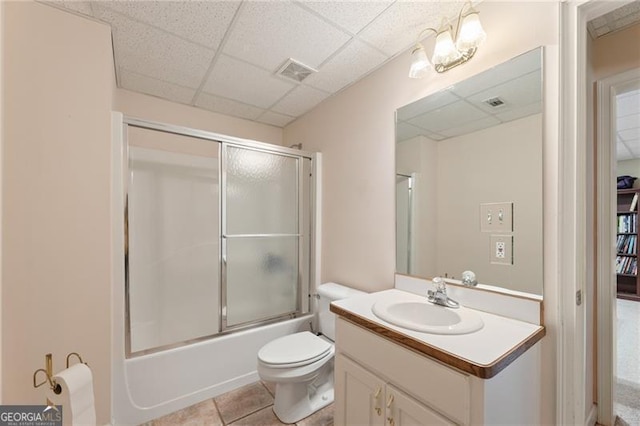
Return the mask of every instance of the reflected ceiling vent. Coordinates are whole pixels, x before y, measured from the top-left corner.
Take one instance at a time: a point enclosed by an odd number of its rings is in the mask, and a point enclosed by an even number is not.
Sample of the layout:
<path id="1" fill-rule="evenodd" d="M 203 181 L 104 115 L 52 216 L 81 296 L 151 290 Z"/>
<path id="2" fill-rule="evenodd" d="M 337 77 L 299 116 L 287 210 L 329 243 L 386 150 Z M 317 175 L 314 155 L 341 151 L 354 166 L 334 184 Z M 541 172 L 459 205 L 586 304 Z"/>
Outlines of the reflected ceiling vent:
<path id="1" fill-rule="evenodd" d="M 505 102 L 499 97 L 494 97 L 483 101 L 483 102 L 493 108 L 499 107 L 505 105 Z"/>
<path id="2" fill-rule="evenodd" d="M 310 75 L 317 71 L 293 59 L 289 58 L 277 72 L 277 74 L 297 82 L 301 82 Z"/>

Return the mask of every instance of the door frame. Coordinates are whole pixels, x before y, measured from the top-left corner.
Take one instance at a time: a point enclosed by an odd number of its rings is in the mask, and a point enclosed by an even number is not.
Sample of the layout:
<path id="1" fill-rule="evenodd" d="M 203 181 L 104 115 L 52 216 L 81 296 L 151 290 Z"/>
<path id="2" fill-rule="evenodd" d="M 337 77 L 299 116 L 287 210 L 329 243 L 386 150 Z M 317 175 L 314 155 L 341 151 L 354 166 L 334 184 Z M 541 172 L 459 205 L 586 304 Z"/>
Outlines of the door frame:
<path id="1" fill-rule="evenodd" d="M 615 398 L 616 350 L 616 332 L 617 328 L 616 313 L 616 286 L 609 285 L 616 280 L 615 268 L 612 260 L 616 254 L 614 245 L 616 206 L 616 193 L 612 188 L 616 173 L 616 162 L 615 123 L 616 117 L 615 96 L 630 84 L 640 85 L 640 67 L 602 79 L 597 82 L 597 101 L 596 105 L 597 123 L 597 162 L 596 166 L 597 188 L 596 208 L 597 214 L 597 280 L 596 284 L 597 300 L 597 379 L 598 385 L 597 390 L 598 422 L 604 424 L 614 424 L 616 414 L 613 409 Z"/>
<path id="2" fill-rule="evenodd" d="M 595 208 L 586 204 L 586 182 L 593 170 L 588 169 L 587 158 L 587 126 L 589 122 L 587 114 L 588 85 L 587 72 L 588 57 L 587 44 L 587 22 L 631 2 L 627 0 L 612 2 L 592 0 L 569 0 L 561 3 L 560 28 L 560 116 L 559 136 L 561 142 L 559 150 L 559 215 L 557 224 L 559 228 L 558 255 L 558 285 L 554 295 L 558 300 L 559 320 L 557 332 L 557 353 L 556 362 L 557 384 L 557 399 L 556 422 L 560 424 L 594 424 L 596 420 L 595 408 L 592 401 L 587 401 L 585 390 L 587 366 L 586 361 L 587 350 L 593 350 L 586 347 L 586 307 L 593 304 L 594 300 L 588 300 L 585 286 L 587 262 L 587 208 Z M 584 299 L 584 303 L 577 303 L 578 298 Z"/>

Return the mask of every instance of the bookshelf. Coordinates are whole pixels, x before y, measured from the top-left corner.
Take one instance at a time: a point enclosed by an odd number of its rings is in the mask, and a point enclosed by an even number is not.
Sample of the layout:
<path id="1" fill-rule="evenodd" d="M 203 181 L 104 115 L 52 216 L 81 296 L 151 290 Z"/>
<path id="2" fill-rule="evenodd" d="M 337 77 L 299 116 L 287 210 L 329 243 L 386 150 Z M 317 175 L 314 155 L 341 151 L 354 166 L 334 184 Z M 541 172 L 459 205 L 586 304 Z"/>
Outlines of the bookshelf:
<path id="1" fill-rule="evenodd" d="M 640 193 L 640 188 L 633 188 L 629 189 L 622 189 L 617 191 L 617 226 L 616 251 L 617 297 L 625 299 L 640 300 L 640 283 L 638 275 L 638 245 L 639 241 L 638 226 L 638 208 Z"/>

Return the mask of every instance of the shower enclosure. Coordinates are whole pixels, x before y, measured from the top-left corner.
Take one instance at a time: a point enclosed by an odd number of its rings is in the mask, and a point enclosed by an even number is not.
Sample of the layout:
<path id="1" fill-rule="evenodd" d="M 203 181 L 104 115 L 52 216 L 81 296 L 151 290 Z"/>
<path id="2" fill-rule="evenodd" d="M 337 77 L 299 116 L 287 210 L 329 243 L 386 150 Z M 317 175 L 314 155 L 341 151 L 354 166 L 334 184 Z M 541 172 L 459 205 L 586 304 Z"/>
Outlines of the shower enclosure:
<path id="1" fill-rule="evenodd" d="M 114 349 L 114 408 L 116 420 L 123 422 L 142 422 L 190 404 L 200 397 L 211 396 L 257 378 L 255 363 L 257 349 L 269 340 L 308 327 L 310 316 L 309 288 L 313 285 L 315 172 L 317 155 L 298 150 L 126 117 L 116 113 L 114 117 L 114 187 L 120 186 L 114 197 L 114 257 L 116 282 L 114 288 L 114 341 L 123 351 Z M 161 374 L 171 386 L 157 387 L 149 383 L 148 376 Z"/>
<path id="2" fill-rule="evenodd" d="M 410 175 L 396 174 L 396 233 L 397 237 L 396 246 L 396 268 L 398 273 L 407 274 L 415 273 L 413 263 L 413 258 L 414 252 L 413 247 L 414 243 L 413 239 L 414 235 L 413 228 L 414 193 L 415 177 L 415 172 Z"/>
<path id="3" fill-rule="evenodd" d="M 276 147 L 251 145 L 230 141 L 213 140 L 191 132 L 167 131 L 144 122 L 129 120 L 127 128 L 128 175 L 127 188 L 127 269 L 128 355 L 135 355 L 187 342 L 308 312 L 310 220 L 311 158 Z"/>

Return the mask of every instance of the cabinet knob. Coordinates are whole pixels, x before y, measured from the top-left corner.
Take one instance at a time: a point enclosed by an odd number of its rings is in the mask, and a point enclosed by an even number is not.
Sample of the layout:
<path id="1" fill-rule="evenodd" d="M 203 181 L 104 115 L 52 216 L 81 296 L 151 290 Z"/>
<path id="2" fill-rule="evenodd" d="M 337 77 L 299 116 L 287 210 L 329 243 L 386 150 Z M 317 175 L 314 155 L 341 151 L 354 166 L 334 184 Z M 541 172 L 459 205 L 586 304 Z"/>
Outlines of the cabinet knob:
<path id="1" fill-rule="evenodd" d="M 380 408 L 378 405 L 378 400 L 381 393 L 382 388 L 380 387 L 379 386 L 374 394 L 375 403 L 376 407 L 374 408 L 378 416 L 381 416 L 382 412 L 381 406 Z"/>
<path id="2" fill-rule="evenodd" d="M 387 420 L 390 426 L 394 426 L 395 424 L 395 422 L 393 418 L 392 417 L 388 417 Z"/>

